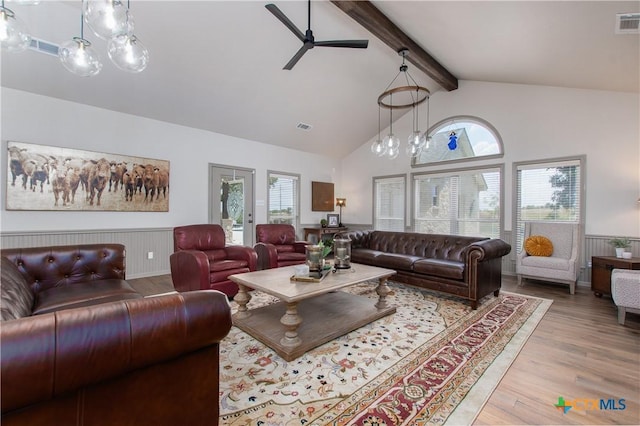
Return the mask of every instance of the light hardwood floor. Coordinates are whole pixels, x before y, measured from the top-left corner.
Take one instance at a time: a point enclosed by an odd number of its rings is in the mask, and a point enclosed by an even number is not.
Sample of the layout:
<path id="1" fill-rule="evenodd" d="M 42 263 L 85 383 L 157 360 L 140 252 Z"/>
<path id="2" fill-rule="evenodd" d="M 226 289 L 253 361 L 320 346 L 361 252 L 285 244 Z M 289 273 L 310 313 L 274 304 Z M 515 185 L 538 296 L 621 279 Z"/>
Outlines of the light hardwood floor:
<path id="1" fill-rule="evenodd" d="M 525 280 L 522 286 L 517 286 L 515 277 L 503 277 L 503 290 L 554 300 L 552 305 L 477 417 L 475 425 L 604 424 L 640 424 L 640 315 L 628 313 L 625 326 L 617 324 L 617 310 L 610 297 L 595 298 L 588 287 L 578 286 L 575 295 L 570 295 L 567 286 Z M 579 399 L 616 400 L 615 408 L 622 408 L 618 401 L 624 398 L 625 410 L 585 410 L 571 409 L 566 415 L 554 406 L 561 395 L 567 401 Z M 152 294 L 173 290 L 170 275 L 129 280 L 142 294 Z"/>

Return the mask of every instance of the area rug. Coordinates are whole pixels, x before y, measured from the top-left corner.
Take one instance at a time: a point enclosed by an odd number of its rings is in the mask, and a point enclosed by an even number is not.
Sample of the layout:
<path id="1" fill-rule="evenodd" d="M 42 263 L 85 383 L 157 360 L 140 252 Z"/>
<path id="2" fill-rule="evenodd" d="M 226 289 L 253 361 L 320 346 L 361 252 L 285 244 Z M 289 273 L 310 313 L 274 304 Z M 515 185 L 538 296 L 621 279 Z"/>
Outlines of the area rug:
<path id="1" fill-rule="evenodd" d="M 323 345 L 290 362 L 286 362 L 272 350 L 234 326 L 221 344 L 220 395 L 220 425 L 305 426 L 336 425 L 381 425 L 470 424 L 476 416 L 551 304 L 550 300 L 502 292 L 499 297 L 488 296 L 474 312 L 465 301 L 390 282 L 392 291 L 387 300 L 397 307 L 397 312 Z M 344 290 L 376 300 L 375 282 L 368 282 Z M 256 290 L 249 305 L 249 309 L 278 301 Z M 232 312 L 238 307 L 232 301 Z"/>

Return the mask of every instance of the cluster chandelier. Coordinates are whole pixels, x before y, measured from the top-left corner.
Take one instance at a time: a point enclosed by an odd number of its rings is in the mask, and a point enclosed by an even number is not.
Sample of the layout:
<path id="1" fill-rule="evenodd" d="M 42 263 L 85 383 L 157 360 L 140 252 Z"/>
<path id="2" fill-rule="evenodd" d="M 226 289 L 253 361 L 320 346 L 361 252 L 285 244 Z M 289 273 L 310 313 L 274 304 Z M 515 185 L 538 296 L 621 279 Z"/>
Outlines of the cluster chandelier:
<path id="1" fill-rule="evenodd" d="M 419 105 L 427 101 L 427 131 L 429 119 L 429 90 L 424 87 L 418 85 L 408 72 L 408 67 L 405 63 L 405 58 L 409 53 L 408 49 L 402 49 L 397 52 L 403 59 L 398 73 L 384 91 L 378 98 L 378 138 L 371 146 L 372 152 L 378 156 L 394 159 L 399 155 L 400 141 L 393 133 L 393 110 L 411 108 L 412 112 L 413 125 L 412 132 L 408 138 L 406 153 L 410 158 L 415 158 L 425 149 L 429 148 L 429 138 L 419 130 Z M 381 139 L 380 134 L 380 122 L 381 108 L 389 109 L 390 123 L 388 135 Z M 406 85 L 390 88 L 401 73 L 405 75 Z"/>
<path id="2" fill-rule="evenodd" d="M 97 75 L 103 67 L 99 56 L 89 41 L 84 38 L 84 23 L 88 25 L 96 36 L 107 41 L 108 56 L 116 67 L 124 71 L 135 73 L 143 71 L 147 66 L 149 59 L 149 52 L 133 33 L 134 27 L 134 21 L 129 9 L 129 2 L 125 5 L 121 0 L 82 0 L 80 35 L 64 42 L 58 47 L 58 56 L 64 67 L 71 72 L 83 77 Z M 20 52 L 26 50 L 31 44 L 31 36 L 24 25 L 11 10 L 4 7 L 3 0 L 0 10 L 0 40 L 2 47 L 11 52 Z M 38 4 L 40 0 L 13 0 L 17 3 L 34 5 Z"/>

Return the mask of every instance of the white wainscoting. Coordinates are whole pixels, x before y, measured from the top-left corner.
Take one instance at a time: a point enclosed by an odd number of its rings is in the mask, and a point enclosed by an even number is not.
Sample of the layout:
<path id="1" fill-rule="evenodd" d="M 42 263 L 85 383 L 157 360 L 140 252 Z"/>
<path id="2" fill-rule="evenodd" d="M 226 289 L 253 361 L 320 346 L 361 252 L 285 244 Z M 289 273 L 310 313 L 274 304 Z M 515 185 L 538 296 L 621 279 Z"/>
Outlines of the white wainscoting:
<path id="1" fill-rule="evenodd" d="M 0 247 L 5 248 L 51 246 L 58 245 L 90 244 L 99 243 L 120 243 L 126 247 L 126 277 L 130 279 L 166 274 L 170 274 L 169 257 L 173 250 L 173 228 L 150 228 L 144 229 L 85 230 L 69 231 L 35 232 L 8 232 L 0 234 Z M 148 252 L 153 252 L 153 259 L 148 259 Z"/>

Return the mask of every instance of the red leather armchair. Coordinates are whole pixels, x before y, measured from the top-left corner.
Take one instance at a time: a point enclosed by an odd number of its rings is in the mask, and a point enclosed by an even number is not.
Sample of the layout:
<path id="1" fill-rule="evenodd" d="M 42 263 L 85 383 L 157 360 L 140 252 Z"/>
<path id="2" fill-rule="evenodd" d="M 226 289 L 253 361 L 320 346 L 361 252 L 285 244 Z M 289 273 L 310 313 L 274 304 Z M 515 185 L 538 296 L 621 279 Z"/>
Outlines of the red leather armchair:
<path id="1" fill-rule="evenodd" d="M 228 279 L 229 275 L 253 271 L 257 270 L 257 254 L 253 248 L 242 246 L 226 246 L 224 230 L 220 225 L 212 224 L 182 226 L 174 228 L 174 252 L 170 257 L 170 265 L 173 284 L 177 291 L 184 292 L 205 289 L 214 289 L 223 292 L 231 299 L 238 291 L 237 285 Z"/>
<path id="2" fill-rule="evenodd" d="M 296 241 L 295 229 L 292 225 L 286 224 L 260 224 L 256 225 L 257 243 L 254 247 L 258 257 L 258 269 L 260 270 L 305 263 L 306 259 L 305 246 L 312 243 L 304 241 Z"/>

